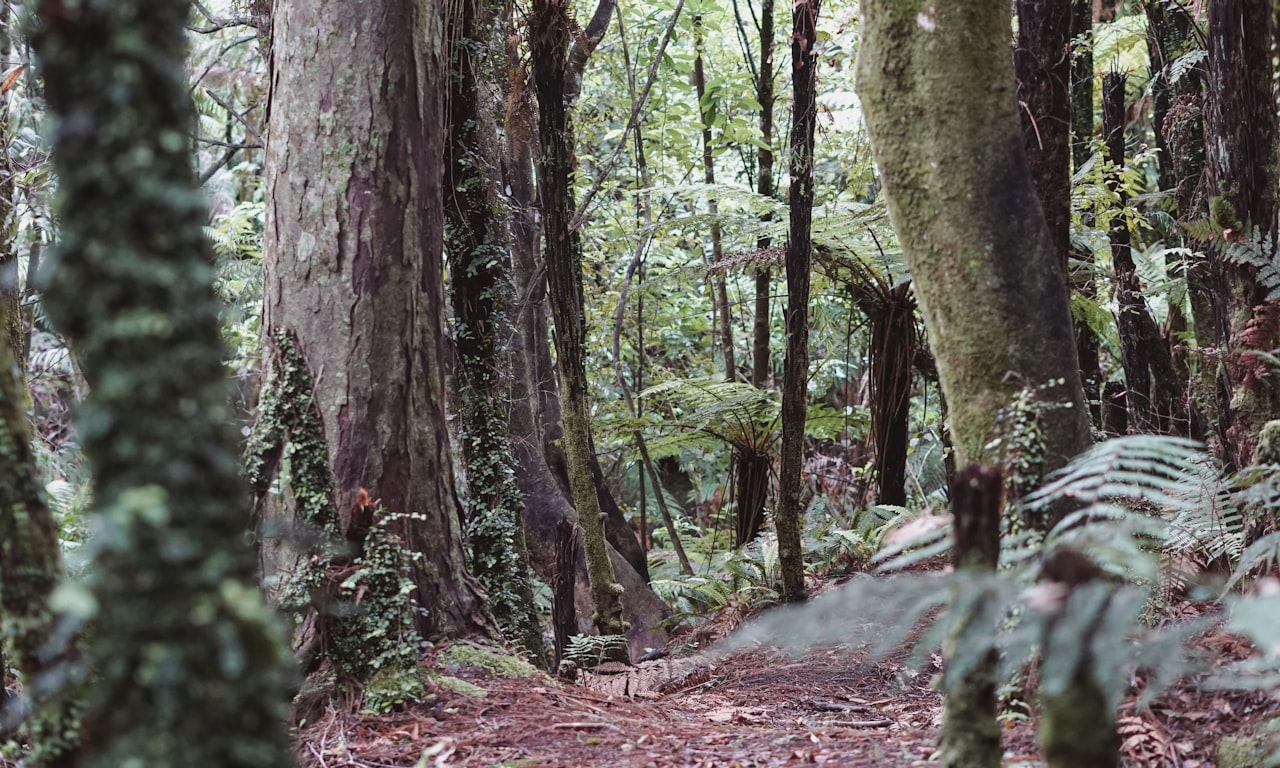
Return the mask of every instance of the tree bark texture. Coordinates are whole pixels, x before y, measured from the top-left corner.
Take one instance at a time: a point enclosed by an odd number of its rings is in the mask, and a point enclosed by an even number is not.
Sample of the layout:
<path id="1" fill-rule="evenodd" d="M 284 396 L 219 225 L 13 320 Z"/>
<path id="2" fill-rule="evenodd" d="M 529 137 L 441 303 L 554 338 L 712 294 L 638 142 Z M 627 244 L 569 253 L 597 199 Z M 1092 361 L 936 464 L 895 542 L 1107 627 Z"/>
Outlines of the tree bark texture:
<path id="1" fill-rule="evenodd" d="M 515 331 L 512 350 L 514 384 L 512 420 L 513 447 L 521 490 L 526 501 L 522 517 L 532 566 L 547 583 L 554 579 L 557 527 L 563 520 L 576 524 L 578 515 L 549 464 L 547 444 L 559 436 L 560 410 L 549 340 L 545 278 L 538 263 L 539 230 L 533 178 L 536 108 L 528 99 L 507 102 L 518 106 L 508 112 L 507 182 L 511 191 L 512 254 L 517 302 L 513 307 Z M 648 586 L 647 572 L 640 572 L 616 549 L 614 537 L 605 529 L 616 579 L 625 587 L 621 599 L 631 653 L 634 658 L 665 643 L 666 635 L 656 626 L 670 615 L 670 610 Z M 590 633 L 592 607 L 584 559 L 580 557 L 575 584 L 579 633 Z M 514 92 L 525 92 L 520 68 L 515 68 Z M 635 536 L 626 531 L 633 544 Z"/>
<path id="2" fill-rule="evenodd" d="M 336 508 L 348 509 L 361 486 L 389 512 L 408 516 L 397 531 L 408 550 L 420 554 L 413 568 L 419 632 L 428 638 L 488 630 L 482 593 L 465 569 L 461 517 L 444 414 L 442 247 L 443 70 L 440 7 L 433 1 L 390 0 L 356 3 L 327 0 L 312 3 L 280 3 L 275 6 L 271 104 L 266 166 L 267 194 L 265 319 L 269 334 L 292 333 L 311 373 L 336 488 Z"/>
<path id="3" fill-rule="evenodd" d="M 1000 729 L 997 720 L 996 678 L 998 654 L 995 648 L 995 628 L 978 620 L 982 613 L 981 596 L 966 593 L 953 596 L 951 610 L 966 612 L 951 619 L 954 632 L 943 646 L 947 671 L 944 680 L 944 705 L 939 747 L 942 765 L 948 768 L 997 768 L 1001 763 Z M 978 577 L 994 573 L 998 565 L 1004 480 L 998 467 L 970 464 L 958 471 L 951 485 L 951 498 L 954 517 L 954 536 L 953 563 L 957 576 Z M 965 672 L 957 674 L 956 649 L 959 644 L 988 648 Z"/>
<path id="4" fill-rule="evenodd" d="M 511 390 L 508 310 L 512 292 L 509 231 L 498 209 L 496 184 L 501 181 L 498 169 L 498 134 L 493 111 L 503 101 L 496 88 L 497 70 L 491 62 L 503 61 L 503 40 L 494 40 L 499 4 L 482 0 L 466 0 L 453 6 L 444 23 L 450 63 L 445 113 L 448 117 L 444 190 L 445 242 L 449 260 L 461 418 L 460 445 L 466 468 L 468 503 L 466 518 L 471 570 L 484 589 L 499 627 L 534 659 L 545 663 L 545 645 L 534 601 L 521 516 L 522 503 L 510 437 Z"/>
<path id="5" fill-rule="evenodd" d="M 695 16 L 694 23 L 695 48 L 694 71 L 695 92 L 698 99 L 702 131 L 702 160 L 705 184 L 715 185 L 715 173 L 711 116 L 711 104 L 707 102 L 706 82 L 704 62 L 704 44 L 701 16 Z M 725 381 L 729 382 L 738 381 L 732 327 L 732 317 L 728 299 L 725 273 L 721 269 L 707 274 L 712 283 L 714 306 L 718 322 Z M 710 234 L 712 247 L 711 264 L 717 266 L 723 257 L 721 230 L 718 214 L 718 202 L 713 198 L 708 205 L 711 217 Z"/>
<path id="6" fill-rule="evenodd" d="M 1023 141 L 1032 178 L 1059 262 L 1064 282 L 1069 278 L 1068 259 L 1070 245 L 1071 199 L 1070 177 L 1072 120 L 1070 90 L 1071 72 L 1072 0 L 1017 0 L 1018 34 L 1014 55 L 1018 99 Z"/>
<path id="7" fill-rule="evenodd" d="M 1065 288 L 1054 249 L 1026 164 L 1017 114 L 1012 59 L 1006 54 L 1011 23 L 1009 6 L 980 0 L 961 0 L 944 4 L 871 0 L 864 5 L 863 41 L 859 59 L 859 84 L 870 135 L 885 186 L 890 213 L 906 254 L 937 360 L 959 464 L 979 462 L 998 431 L 998 414 L 1021 388 L 1031 387 L 1043 407 L 1040 418 L 1045 450 L 1045 472 L 1057 468 L 1088 445 L 1090 435 Z"/>
<path id="8" fill-rule="evenodd" d="M 912 368 L 917 349 L 915 317 L 915 303 L 909 282 L 883 289 L 874 304 L 863 308 L 871 323 L 870 359 L 871 379 L 871 428 L 875 451 L 875 464 L 878 504 L 904 506 L 907 502 L 906 491 L 906 475 L 909 441 L 909 422 L 912 380 Z"/>
<path id="9" fill-rule="evenodd" d="M 808 377 L 808 311 L 811 263 L 811 233 L 814 197 L 813 164 L 816 117 L 817 57 L 816 53 L 818 0 L 802 0 L 793 6 L 792 52 L 794 101 L 791 136 L 789 205 L 790 222 L 785 261 L 787 284 L 787 303 L 785 321 L 787 336 L 781 411 L 782 433 L 779 478 L 779 500 L 775 515 L 782 580 L 781 598 L 786 602 L 805 599 L 804 568 L 801 531 L 804 508 L 802 472 Z"/>
<path id="10" fill-rule="evenodd" d="M 227 380 L 210 256 L 203 230 L 208 214 L 191 165 L 189 134 L 195 118 L 184 61 L 191 3 L 180 0 L 115 0 L 105 4 L 45 0 L 35 4 L 34 48 L 41 62 L 49 107 L 59 121 L 52 139 L 62 233 L 44 299 L 50 320 L 74 342 L 90 392 L 78 411 L 78 434 L 95 474 L 95 545 L 89 585 L 94 606 L 80 765 L 285 767 L 293 762 L 283 728 L 289 675 L 281 629 L 257 591 L 255 554 L 246 543 L 245 495 Z"/>
<path id="11" fill-rule="evenodd" d="M 1092 9 L 1090 0 L 1072 0 L 1072 20 L 1071 25 L 1072 45 L 1070 77 L 1071 147 L 1073 170 L 1080 170 L 1091 156 L 1094 133 L 1094 70 L 1092 36 Z M 1097 335 L 1086 322 L 1078 322 L 1075 329 L 1077 352 L 1083 388 L 1094 425 L 1102 422 L 1100 345 Z M 1070 287 L 1088 299 L 1097 300 L 1097 288 L 1093 266 L 1093 253 L 1081 252 L 1076 255 L 1087 263 L 1071 272 Z"/>
<path id="12" fill-rule="evenodd" d="M 1233 470 L 1250 465 L 1260 427 L 1280 412 L 1280 384 L 1258 352 L 1268 353 L 1280 345 L 1280 304 L 1266 301 L 1253 267 L 1231 260 L 1232 244 L 1249 238 L 1258 242 L 1275 233 L 1276 199 L 1276 103 L 1273 95 L 1272 38 L 1273 18 L 1270 4 L 1225 0 L 1210 4 L 1208 28 L 1208 87 L 1205 120 L 1209 211 L 1215 234 L 1210 253 L 1217 341 L 1225 363 L 1219 385 L 1218 432 L 1226 465 Z"/>
<path id="13" fill-rule="evenodd" d="M 590 467 L 591 450 L 585 366 L 585 323 L 582 281 L 582 252 L 579 234 L 569 226 L 573 212 L 573 181 L 576 169 L 566 88 L 572 81 L 568 52 L 572 37 L 568 5 L 564 0 L 536 0 L 531 11 L 529 37 L 538 97 L 541 152 L 538 176 L 544 226 L 544 251 L 559 375 L 564 449 L 572 501 L 579 514 L 593 606 L 593 623 L 601 635 L 623 635 L 625 630 L 619 596 L 623 589 L 615 581 L 605 538 L 604 521 Z"/>

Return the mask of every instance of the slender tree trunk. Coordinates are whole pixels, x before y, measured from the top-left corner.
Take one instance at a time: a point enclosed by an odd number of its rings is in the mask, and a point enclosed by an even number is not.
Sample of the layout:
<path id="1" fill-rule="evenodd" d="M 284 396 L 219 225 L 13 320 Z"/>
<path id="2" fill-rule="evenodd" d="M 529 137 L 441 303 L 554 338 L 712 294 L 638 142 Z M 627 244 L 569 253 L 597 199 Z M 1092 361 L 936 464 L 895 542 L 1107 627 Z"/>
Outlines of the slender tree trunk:
<path id="1" fill-rule="evenodd" d="M 774 0 L 762 0 L 759 12 L 761 54 L 756 86 L 757 99 L 760 105 L 759 121 L 762 145 L 757 149 L 757 193 L 771 198 L 775 193 L 774 174 L 773 133 L 775 91 L 773 59 L 774 49 Z M 772 464 L 771 451 L 744 450 L 735 456 L 736 545 L 740 547 L 757 537 L 764 522 Z M 760 389 L 767 387 L 770 376 L 770 343 L 771 331 L 770 312 L 772 281 L 771 269 L 760 265 L 754 272 L 754 298 L 752 338 L 752 385 Z M 757 240 L 757 248 L 762 250 L 771 247 L 770 238 L 762 237 Z"/>
<path id="2" fill-rule="evenodd" d="M 208 209 L 194 177 L 187 138 L 195 117 L 183 60 L 191 3 L 180 0 L 129 0 L 74 4 L 45 0 L 35 5 L 39 23 L 32 42 L 42 64 L 48 104 L 60 121 L 52 151 L 59 181 L 61 242 L 44 301 L 50 319 L 75 342 L 90 392 L 79 408 L 79 433 L 86 456 L 95 469 L 96 549 L 90 584 L 95 607 L 82 756 L 87 765 L 284 767 L 292 763 L 283 727 L 288 680 L 281 632 L 255 588 L 256 557 L 246 543 L 245 499 L 220 336 L 219 312 L 204 232 Z"/>
<path id="3" fill-rule="evenodd" d="M 523 500 L 518 487 L 510 437 L 511 387 L 507 313 L 512 291 L 508 230 L 497 206 L 498 137 L 493 111 L 496 105 L 482 100 L 497 76 L 492 62 L 503 61 L 503 40 L 493 40 L 498 6 L 485 0 L 465 0 L 445 19 L 445 39 L 449 41 L 450 73 L 445 112 L 449 122 L 446 143 L 445 188 L 454 192 L 445 195 L 446 249 L 449 256 L 453 307 L 456 320 L 457 379 L 462 416 L 460 448 L 466 465 L 468 498 L 467 527 L 471 569 L 486 592 L 498 624 L 509 637 L 521 643 L 531 657 L 543 661 L 545 646 L 534 602 L 521 514 Z"/>
<path id="4" fill-rule="evenodd" d="M 1070 90 L 1071 70 L 1072 0 L 1017 0 L 1018 34 L 1014 57 L 1023 141 L 1032 178 L 1060 265 L 1064 281 L 1068 279 L 1068 258 L 1070 247 L 1071 202 L 1070 197 L 1071 128 L 1072 122 Z"/>
<path id="5" fill-rule="evenodd" d="M 871 319 L 870 366 L 871 371 L 872 433 L 875 449 L 875 462 L 878 504 L 904 506 L 907 501 L 905 484 L 909 438 L 908 434 L 913 367 L 916 351 L 915 305 L 909 282 L 888 289 L 878 306 L 865 308 L 864 312 Z"/>
<path id="6" fill-rule="evenodd" d="M 1080 170 L 1091 158 L 1094 135 L 1094 73 L 1091 0 L 1072 0 L 1071 34 L 1073 38 L 1070 71 L 1071 151 L 1074 170 Z M 1083 389 L 1093 424 L 1102 424 L 1100 345 L 1098 337 L 1085 321 L 1075 325 L 1076 344 Z M 1070 287 L 1088 299 L 1097 300 L 1097 287 L 1091 262 L 1071 274 Z M 1093 262 L 1093 254 L 1086 251 L 1075 254 L 1083 260 Z"/>
<path id="7" fill-rule="evenodd" d="M 28 339 L 21 301 L 21 290 L 17 236 L 19 220 L 15 208 L 17 171 L 11 159 L 11 137 L 9 123 L 10 111 L 6 104 L 0 113 L 0 244 L 4 245 L 0 253 L 0 317 L 14 361 L 22 372 L 26 369 Z M 11 10 L 10 3 L 0 3 L 0 60 L 8 62 L 10 49 L 13 45 Z"/>
<path id="8" fill-rule="evenodd" d="M 604 521 L 591 472 L 585 360 L 585 324 L 582 281 L 582 253 L 579 234 L 569 226 L 573 212 L 573 181 L 576 170 L 568 98 L 573 94 L 574 73 L 570 67 L 571 22 L 565 0 L 535 0 L 530 19 L 530 47 L 538 96 L 541 149 L 539 187 L 544 225 L 544 253 L 555 336 L 564 432 L 563 443 L 572 500 L 579 515 L 597 632 L 605 637 L 625 634 L 619 592 L 605 541 Z M 611 655 L 619 655 L 615 645 Z"/>
<path id="9" fill-rule="evenodd" d="M 1272 40 L 1273 15 L 1270 4 L 1227 0 L 1210 4 L 1208 30 L 1208 94 L 1205 120 L 1209 213 L 1216 234 L 1210 253 L 1217 341 L 1225 362 L 1219 384 L 1218 435 L 1226 465 L 1235 470 L 1251 464 L 1260 427 L 1280 412 L 1280 382 L 1269 372 L 1270 364 L 1256 352 L 1269 353 L 1280 345 L 1280 303 L 1265 300 L 1266 291 L 1259 285 L 1255 269 L 1233 258 L 1231 244 L 1246 240 L 1260 242 L 1274 235 L 1276 210 L 1276 103 L 1273 95 Z"/>
<path id="10" fill-rule="evenodd" d="M 711 104 L 707 103 L 706 82 L 704 67 L 704 45 L 701 16 L 695 16 L 693 24 L 695 49 L 694 70 L 695 91 L 698 99 L 702 131 L 702 159 L 705 182 L 709 185 L 715 184 L 711 114 Z M 723 358 L 725 380 L 729 382 L 737 381 L 737 374 L 730 307 L 728 302 L 725 272 L 719 269 L 708 272 L 713 285 L 714 302 L 719 324 L 721 353 Z M 723 258 L 721 231 L 718 215 L 718 204 L 714 197 L 709 202 L 709 210 L 712 219 L 710 230 L 712 248 L 711 265 L 719 265 Z"/>
<path id="11" fill-rule="evenodd" d="M 396 529 L 407 549 L 420 555 L 412 567 L 418 631 L 428 638 L 491 631 L 483 595 L 465 568 L 460 506 L 454 486 L 452 456 L 444 417 L 442 245 L 443 109 L 445 66 L 439 55 L 443 36 L 439 5 L 429 0 L 375 0 L 359 3 L 324 0 L 312 3 L 278 3 L 275 8 L 267 171 L 266 279 L 265 322 L 271 340 L 291 335 L 310 374 L 336 493 L 334 509 L 350 509 L 362 487 L 390 513 L 406 515 Z"/>
<path id="12" fill-rule="evenodd" d="M 804 510 L 802 472 L 808 374 L 808 311 L 810 283 L 814 135 L 816 122 L 817 57 L 816 53 L 818 0 L 802 0 L 793 7 L 792 53 L 794 98 L 790 161 L 790 226 L 786 254 L 788 297 L 786 312 L 787 341 L 782 398 L 782 443 L 780 465 L 779 502 L 775 517 L 782 575 L 782 599 L 787 602 L 805 599 L 803 552 L 801 542 L 801 529 Z"/>
<path id="13" fill-rule="evenodd" d="M 948 2 L 869 0 L 863 6 L 863 39 L 859 62 L 860 94 L 891 214 L 909 263 L 937 361 L 959 463 L 982 461 L 999 430 L 998 415 L 1018 391 L 1030 387 L 1043 407 L 1040 418 L 1048 471 L 1061 466 L 1089 444 L 1089 428 L 1065 289 L 1053 243 L 1037 201 L 1024 155 L 1017 113 L 1012 62 L 1006 51 L 1011 22 L 1009 5 L 978 0 Z"/>

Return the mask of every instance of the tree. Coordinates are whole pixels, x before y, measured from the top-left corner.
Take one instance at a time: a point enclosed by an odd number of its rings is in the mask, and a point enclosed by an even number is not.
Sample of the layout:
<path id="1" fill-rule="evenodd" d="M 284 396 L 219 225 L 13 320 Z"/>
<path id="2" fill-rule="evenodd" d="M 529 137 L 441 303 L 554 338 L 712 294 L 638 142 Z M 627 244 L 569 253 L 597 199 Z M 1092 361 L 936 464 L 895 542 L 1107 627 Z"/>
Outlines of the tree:
<path id="1" fill-rule="evenodd" d="M 584 355 L 586 330 L 584 318 L 580 235 L 572 225 L 575 164 L 570 108 L 578 92 L 582 66 L 603 34 L 614 5 L 603 1 L 581 39 L 570 51 L 573 29 L 565 0 L 536 0 L 530 19 L 529 37 L 539 109 L 540 162 L 538 175 L 544 225 L 544 252 L 556 347 L 564 433 L 564 451 L 572 501 L 578 513 L 594 612 L 592 621 L 601 636 L 622 636 L 626 632 L 619 596 L 622 588 L 616 582 L 605 539 L 605 516 L 600 509 L 590 465 L 591 444 L 587 408 L 587 386 Z M 626 646 L 614 644 L 608 655 L 625 661 Z"/>
<path id="2" fill-rule="evenodd" d="M 282 340 L 291 339 L 311 384 L 298 383 L 297 399 L 315 406 L 319 428 L 291 445 L 294 467 L 304 454 L 320 475 L 332 472 L 333 493 L 317 490 L 332 522 L 341 510 L 352 510 L 362 488 L 390 514 L 403 515 L 394 530 L 414 557 L 412 572 L 419 633 L 430 638 L 491 631 L 483 595 L 465 567 L 461 515 L 444 415 L 442 243 L 443 101 L 446 73 L 441 54 L 442 20 L 438 3 L 388 0 L 352 4 L 334 1 L 277 4 L 273 20 L 272 92 L 266 163 L 267 194 L 265 322 L 270 356 L 282 357 Z M 311 488 L 325 488 L 325 477 L 316 477 Z"/>
<path id="3" fill-rule="evenodd" d="M 1208 26 L 1208 78 L 1204 122 L 1210 223 L 1213 233 L 1210 256 L 1217 344 L 1225 357 L 1219 384 L 1218 435 L 1226 465 L 1237 470 L 1251 464 L 1261 426 L 1280 413 L 1280 389 L 1264 355 L 1280 345 L 1280 303 L 1269 300 L 1258 278 L 1259 263 L 1248 255 L 1262 246 L 1269 259 L 1275 232 L 1277 123 L 1272 64 L 1273 14 L 1267 4 L 1229 0 L 1210 4 Z"/>
<path id="4" fill-rule="evenodd" d="M 782 598 L 788 602 L 804 599 L 804 568 L 800 526 L 804 509 L 801 497 L 804 438 L 808 376 L 808 321 L 812 240 L 811 235 L 814 197 L 814 135 L 816 124 L 817 56 L 816 49 L 819 0 L 805 0 L 794 5 L 792 45 L 794 104 L 792 119 L 789 192 L 790 224 L 785 263 L 788 301 L 785 315 L 787 336 L 782 397 L 782 441 L 780 461 L 779 501 L 775 516 L 782 576 Z"/>
<path id="5" fill-rule="evenodd" d="M 132 0 L 72 5 L 56 0 L 35 4 L 37 25 L 31 39 L 42 64 L 49 107 L 59 120 L 53 142 L 62 233 L 44 302 L 50 318 L 74 342 L 90 392 L 79 408 L 78 432 L 95 474 L 97 533 L 89 588 L 93 637 L 84 723 L 84 764 L 278 766 L 290 763 L 283 725 L 287 677 L 278 625 L 254 587 L 255 557 L 245 542 L 244 490 L 230 408 L 211 267 L 202 228 L 208 213 L 194 176 L 187 137 L 194 116 L 183 61 L 190 4 L 181 0 Z"/>
<path id="6" fill-rule="evenodd" d="M 497 205 L 498 149 L 494 111 L 502 101 L 485 95 L 494 91 L 497 72 L 492 62 L 503 61 L 502 40 L 494 41 L 499 4 L 482 0 L 468 0 L 453 8 L 445 20 L 451 66 L 445 109 L 449 120 L 446 142 L 445 188 L 454 192 L 445 196 L 446 241 L 451 275 L 452 301 L 456 322 L 457 381 L 462 419 L 461 450 L 465 462 L 469 502 L 467 525 L 472 571 L 486 591 L 499 626 L 534 658 L 546 656 L 534 601 L 521 516 L 523 500 L 520 494 L 510 436 L 510 386 L 507 312 L 512 294 L 510 235 Z"/>
<path id="7" fill-rule="evenodd" d="M 873 0 L 864 4 L 864 26 L 858 78 L 868 129 L 883 181 L 891 217 L 909 263 L 938 366 L 958 462 L 963 465 L 990 458 L 988 445 L 1001 434 L 1000 414 L 1020 389 L 1029 388 L 1040 408 L 1039 423 L 1045 451 L 1044 469 L 1058 468 L 1089 443 L 1089 428 L 1060 262 L 1035 195 L 1019 131 L 1012 60 L 1006 53 L 1011 22 L 1009 6 L 972 0 L 943 4 Z"/>

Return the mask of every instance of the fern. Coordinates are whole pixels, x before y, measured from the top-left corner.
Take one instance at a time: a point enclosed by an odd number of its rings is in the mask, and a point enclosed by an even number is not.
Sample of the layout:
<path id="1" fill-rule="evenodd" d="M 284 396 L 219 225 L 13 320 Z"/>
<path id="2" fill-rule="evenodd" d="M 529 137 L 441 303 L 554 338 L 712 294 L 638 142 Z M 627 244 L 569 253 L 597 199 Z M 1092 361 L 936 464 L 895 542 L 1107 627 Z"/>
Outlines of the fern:
<path id="1" fill-rule="evenodd" d="M 1270 301 L 1280 299 L 1280 259 L 1275 249 L 1272 234 L 1253 227 L 1240 240 L 1229 243 L 1222 255 L 1225 260 L 1232 263 L 1253 268 L 1258 282 L 1267 292 L 1265 300 Z"/>

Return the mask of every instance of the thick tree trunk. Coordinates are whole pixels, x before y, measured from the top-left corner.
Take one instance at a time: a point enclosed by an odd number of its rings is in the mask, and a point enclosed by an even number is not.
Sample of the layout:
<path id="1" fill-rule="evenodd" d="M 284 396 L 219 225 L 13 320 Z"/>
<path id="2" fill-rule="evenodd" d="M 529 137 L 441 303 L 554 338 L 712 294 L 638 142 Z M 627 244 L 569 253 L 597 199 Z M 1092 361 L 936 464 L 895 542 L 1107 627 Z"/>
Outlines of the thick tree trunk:
<path id="1" fill-rule="evenodd" d="M 486 592 L 497 623 L 507 636 L 520 643 L 532 658 L 544 661 L 545 647 L 533 597 L 521 515 L 523 503 L 516 476 L 510 437 L 511 391 L 508 312 L 512 290 L 509 247 L 510 235 L 497 206 L 498 136 L 494 116 L 495 102 L 484 103 L 481 94 L 492 92 L 497 73 L 492 62 L 503 61 L 503 41 L 493 41 L 497 7 L 482 0 L 465 0 L 446 19 L 445 39 L 449 41 L 450 75 L 445 109 L 449 122 L 445 150 L 445 194 L 446 248 L 449 258 L 457 358 L 457 380 L 462 418 L 460 441 L 466 468 L 468 498 L 467 527 L 471 569 Z"/>
<path id="2" fill-rule="evenodd" d="M 445 427 L 442 328 L 442 102 L 444 67 L 439 50 L 443 32 L 437 3 L 394 0 L 352 3 L 327 0 L 313 3 L 279 3 L 275 8 L 271 107 L 268 140 L 265 320 L 272 338 L 282 331 L 293 335 L 311 373 L 339 509 L 349 509 L 362 486 L 391 513 L 407 515 L 397 530 L 407 548 L 420 555 L 412 570 L 420 633 L 429 638 L 489 630 L 483 595 L 465 568 L 460 505 L 454 488 L 451 452 Z"/>
<path id="3" fill-rule="evenodd" d="M 601 636 L 619 636 L 625 633 L 620 596 L 622 589 L 615 579 L 605 537 L 605 516 L 600 507 L 592 474 L 585 360 L 586 331 L 582 279 L 582 253 L 579 234 L 570 227 L 573 210 L 573 181 L 576 170 L 568 100 L 577 74 L 571 70 L 568 51 L 572 36 L 567 3 L 562 0 L 535 0 L 530 19 L 529 39 L 538 96 L 541 151 L 538 176 L 544 226 L 544 250 L 560 385 L 564 452 L 572 501 L 579 514 L 593 607 L 593 623 Z"/>
<path id="4" fill-rule="evenodd" d="M 75 343 L 90 392 L 78 411 L 79 437 L 95 475 L 96 547 L 90 582 L 94 607 L 82 757 L 87 765 L 273 767 L 292 764 L 283 725 L 288 678 L 283 637 L 255 587 L 256 558 L 246 543 L 245 493 L 233 424 L 213 276 L 203 231 L 208 209 L 194 177 L 187 138 L 195 116 L 183 59 L 191 4 L 182 0 L 129 0 L 74 4 L 48 0 L 34 4 L 39 24 L 32 41 L 42 64 L 48 104 L 59 122 L 52 150 L 59 184 L 61 239 L 44 303 L 50 318 Z"/>
<path id="5" fill-rule="evenodd" d="M 1254 268 L 1232 259 L 1232 244 L 1245 240 L 1260 242 L 1274 235 L 1276 210 L 1276 103 L 1273 95 L 1272 40 L 1273 15 L 1269 4 L 1227 0 L 1209 4 L 1208 94 L 1205 119 L 1210 220 L 1219 237 L 1214 239 L 1210 253 L 1217 341 L 1225 362 L 1219 386 L 1218 435 L 1226 465 L 1235 470 L 1251 464 L 1260 427 L 1280 413 L 1280 383 L 1269 371 L 1270 366 L 1257 352 L 1269 353 L 1280 345 L 1280 303 L 1266 301 Z"/>
<path id="6" fill-rule="evenodd" d="M 1043 407 L 1040 418 L 1048 471 L 1061 466 L 1089 444 L 1089 427 L 1067 301 L 1057 256 L 1028 173 L 1018 121 L 1011 57 L 1006 53 L 1011 22 L 1009 5 L 978 0 L 947 2 L 870 0 L 864 4 L 863 44 L 859 59 L 860 92 L 891 215 L 911 269 L 938 365 L 959 463 L 981 462 L 998 430 L 998 414 L 1019 390 L 1029 387 Z"/>
<path id="7" fill-rule="evenodd" d="M 808 383 L 808 307 L 810 290 L 811 232 L 814 199 L 813 162 L 816 115 L 817 57 L 816 53 L 818 0 L 802 0 L 793 7 L 792 52 L 794 101 L 791 137 L 789 206 L 790 224 L 785 263 L 788 289 L 785 318 L 787 334 L 781 414 L 782 432 L 778 505 L 775 516 L 782 581 L 781 597 L 785 602 L 805 599 L 801 528 L 804 509 L 802 471 Z"/>

